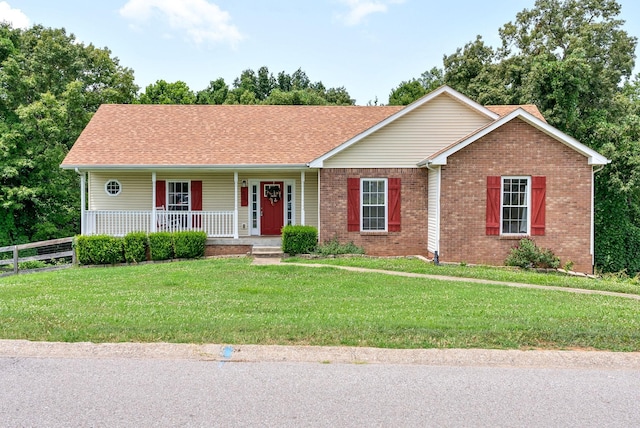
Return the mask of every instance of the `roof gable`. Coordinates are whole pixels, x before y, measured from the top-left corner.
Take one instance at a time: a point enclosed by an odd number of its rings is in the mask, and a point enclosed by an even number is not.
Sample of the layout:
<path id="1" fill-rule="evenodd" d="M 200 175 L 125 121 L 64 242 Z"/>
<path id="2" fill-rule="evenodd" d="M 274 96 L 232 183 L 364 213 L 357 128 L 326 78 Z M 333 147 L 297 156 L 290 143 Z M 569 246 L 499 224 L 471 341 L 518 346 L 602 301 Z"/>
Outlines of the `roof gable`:
<path id="1" fill-rule="evenodd" d="M 525 104 L 523 105 L 487 105 L 486 107 L 490 110 L 497 114 L 501 117 L 505 116 L 520 108 L 524 109 L 526 111 L 546 123 L 546 120 L 539 110 L 536 105 L 532 104 Z"/>
<path id="2" fill-rule="evenodd" d="M 458 92 L 447 86 L 442 86 L 417 100 L 372 127 L 348 140 L 326 153 L 310 162 L 308 166 L 315 167 L 323 167 L 324 161 L 334 156 L 366 138 L 376 132 L 410 113 L 427 103 L 442 95 L 447 95 L 471 109 L 492 120 L 500 118 L 498 114 L 472 100 Z"/>
<path id="3" fill-rule="evenodd" d="M 454 154 L 512 120 L 518 118 L 578 152 L 588 158 L 588 165 L 605 165 L 611 162 L 610 160 L 571 137 L 548 124 L 522 108 L 518 108 L 507 115 L 482 128 L 418 163 L 418 166 L 437 165 L 446 165 L 448 156 Z"/>

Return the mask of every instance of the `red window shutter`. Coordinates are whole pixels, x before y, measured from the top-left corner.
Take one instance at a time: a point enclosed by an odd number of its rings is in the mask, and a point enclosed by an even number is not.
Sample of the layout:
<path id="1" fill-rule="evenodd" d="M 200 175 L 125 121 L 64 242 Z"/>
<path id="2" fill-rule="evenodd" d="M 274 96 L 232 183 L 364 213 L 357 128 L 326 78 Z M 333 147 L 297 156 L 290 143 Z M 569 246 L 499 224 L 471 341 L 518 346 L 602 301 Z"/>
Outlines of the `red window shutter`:
<path id="1" fill-rule="evenodd" d="M 388 218 L 389 216 L 388 227 L 389 232 L 401 232 L 401 178 L 388 178 Z"/>
<path id="2" fill-rule="evenodd" d="M 487 183 L 486 208 L 486 235 L 500 235 L 500 203 L 501 181 L 501 177 L 497 176 L 487 176 Z"/>
<path id="3" fill-rule="evenodd" d="M 191 211 L 202 211 L 202 181 L 191 181 Z"/>
<path id="4" fill-rule="evenodd" d="M 248 187 L 241 187 L 241 206 L 244 207 L 248 206 L 249 204 L 249 198 Z"/>
<path id="5" fill-rule="evenodd" d="M 546 188 L 546 177 L 542 176 L 534 176 L 532 179 L 532 194 L 531 233 L 532 236 L 541 236 L 545 234 L 545 228 L 546 214 L 545 210 Z"/>
<path id="6" fill-rule="evenodd" d="M 166 202 L 166 182 L 163 180 L 157 180 L 156 183 L 156 201 L 155 203 L 157 208 L 167 209 Z"/>
<path id="7" fill-rule="evenodd" d="M 347 181 L 348 192 L 347 196 L 348 214 L 348 231 L 360 231 L 360 178 L 348 178 Z"/>

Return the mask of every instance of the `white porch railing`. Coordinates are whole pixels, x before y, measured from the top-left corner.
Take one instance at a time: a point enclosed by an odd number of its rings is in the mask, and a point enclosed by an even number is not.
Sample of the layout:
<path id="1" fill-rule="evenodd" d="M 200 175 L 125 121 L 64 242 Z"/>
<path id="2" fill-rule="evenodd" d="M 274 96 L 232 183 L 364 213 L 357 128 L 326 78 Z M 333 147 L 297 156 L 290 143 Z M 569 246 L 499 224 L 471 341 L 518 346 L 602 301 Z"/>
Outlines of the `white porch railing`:
<path id="1" fill-rule="evenodd" d="M 206 232 L 208 237 L 234 237 L 234 211 L 156 211 L 155 220 L 153 216 L 153 211 L 116 211 L 94 210 L 85 212 L 85 233 L 89 235 L 98 234 L 103 234 L 115 236 L 122 236 L 135 231 L 151 233 L 155 227 L 156 231 L 170 231 L 168 232 L 194 230 Z"/>

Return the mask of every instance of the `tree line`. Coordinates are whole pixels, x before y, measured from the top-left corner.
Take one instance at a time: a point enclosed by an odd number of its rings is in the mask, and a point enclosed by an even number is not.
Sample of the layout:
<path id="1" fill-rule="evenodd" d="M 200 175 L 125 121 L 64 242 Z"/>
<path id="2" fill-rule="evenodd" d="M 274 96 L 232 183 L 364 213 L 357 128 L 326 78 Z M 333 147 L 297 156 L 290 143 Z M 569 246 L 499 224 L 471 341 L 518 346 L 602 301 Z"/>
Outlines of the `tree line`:
<path id="1" fill-rule="evenodd" d="M 632 275 L 640 271 L 640 76 L 632 76 L 637 39 L 623 30 L 619 4 L 614 0 L 536 0 L 534 7 L 523 11 L 499 29 L 501 43 L 498 47 L 488 46 L 480 36 L 443 58 L 442 66 L 429 69 L 420 76 L 404 81 L 391 90 L 388 104 L 405 106 L 444 83 L 482 104 L 536 104 L 550 124 L 612 159 L 612 163 L 596 174 L 596 264 L 601 271 L 625 271 Z M 74 172 L 61 170 L 58 166 L 101 103 L 192 104 L 277 104 L 354 105 L 354 101 L 344 87 L 326 88 L 321 81 L 312 82 L 302 69 L 274 74 L 266 67 L 245 70 L 229 85 L 220 77 L 201 90 L 194 91 L 185 83 L 160 80 L 141 91 L 135 83 L 133 70 L 121 65 L 108 49 L 80 43 L 63 29 L 47 28 L 37 25 L 23 31 L 0 23 L 0 246 L 73 235 L 79 232 L 79 178 Z"/>
<path id="2" fill-rule="evenodd" d="M 283 105 L 353 105 L 355 102 L 344 87 L 332 88 L 326 88 L 321 81 L 312 82 L 304 71 L 300 68 L 291 74 L 281 71 L 275 76 L 269 71 L 268 67 L 264 66 L 255 71 L 251 69 L 244 70 L 238 78 L 234 79 L 231 88 L 222 77 L 212 81 L 205 89 L 195 92 L 183 81 L 169 82 L 161 80 L 147 86 L 137 101 L 143 104 L 254 104 Z"/>

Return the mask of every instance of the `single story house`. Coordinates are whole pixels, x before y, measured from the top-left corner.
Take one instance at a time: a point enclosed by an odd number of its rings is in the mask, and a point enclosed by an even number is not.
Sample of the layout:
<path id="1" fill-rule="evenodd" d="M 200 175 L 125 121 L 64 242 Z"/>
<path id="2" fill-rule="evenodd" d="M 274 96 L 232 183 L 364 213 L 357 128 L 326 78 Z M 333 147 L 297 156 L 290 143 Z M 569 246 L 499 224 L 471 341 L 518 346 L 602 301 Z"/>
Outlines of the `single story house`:
<path id="1" fill-rule="evenodd" d="M 540 246 L 552 249 L 565 262 L 571 260 L 578 271 L 592 271 L 594 247 L 593 173 L 611 161 L 548 124 L 535 106 L 482 106 L 445 85 L 407 106 L 140 105 L 104 105 L 99 108 L 60 166 L 80 173 L 82 200 L 82 233 L 123 235 L 131 231 L 204 230 L 210 238 L 208 254 L 245 252 L 266 236 L 277 236 L 287 223 L 317 226 L 321 242 L 336 238 L 342 242 L 352 241 L 374 255 L 438 255 L 441 261 L 500 265 L 520 238 L 531 235 Z"/>

